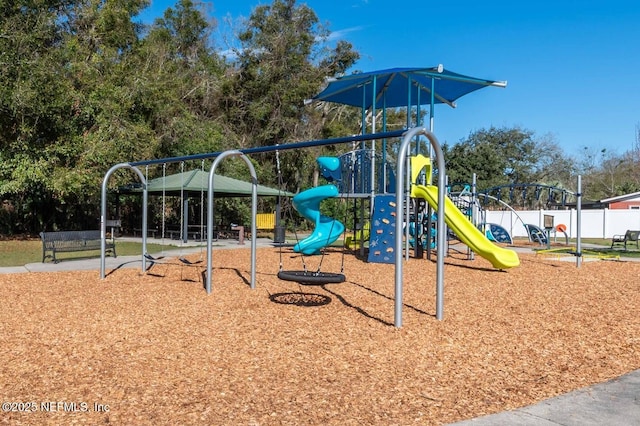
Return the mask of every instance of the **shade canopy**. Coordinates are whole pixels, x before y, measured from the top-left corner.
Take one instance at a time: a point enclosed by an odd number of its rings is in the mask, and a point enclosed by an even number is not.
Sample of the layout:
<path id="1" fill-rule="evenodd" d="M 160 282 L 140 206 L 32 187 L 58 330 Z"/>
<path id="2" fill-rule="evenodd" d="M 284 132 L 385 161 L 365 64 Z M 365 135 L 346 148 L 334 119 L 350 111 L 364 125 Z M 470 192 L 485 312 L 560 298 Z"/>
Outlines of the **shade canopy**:
<path id="1" fill-rule="evenodd" d="M 374 104 L 376 109 L 382 109 L 388 107 L 402 107 L 443 103 L 455 107 L 455 100 L 471 92 L 487 86 L 506 87 L 506 82 L 481 79 L 460 74 L 446 70 L 441 65 L 430 68 L 395 68 L 350 75 L 331 80 L 326 88 L 312 99 L 312 101 L 326 101 L 370 109 Z"/>
<path id="2" fill-rule="evenodd" d="M 147 188 L 149 193 L 164 193 L 167 195 L 179 195 L 184 192 L 193 193 L 208 192 L 209 172 L 198 170 L 192 170 L 153 179 L 147 182 Z M 252 195 L 252 183 L 216 174 L 214 180 L 214 195 L 217 197 L 239 197 Z M 258 184 L 257 189 L 258 196 L 294 196 L 292 193 Z M 140 192 L 142 189 L 138 186 L 134 187 L 121 188 L 121 192 Z"/>

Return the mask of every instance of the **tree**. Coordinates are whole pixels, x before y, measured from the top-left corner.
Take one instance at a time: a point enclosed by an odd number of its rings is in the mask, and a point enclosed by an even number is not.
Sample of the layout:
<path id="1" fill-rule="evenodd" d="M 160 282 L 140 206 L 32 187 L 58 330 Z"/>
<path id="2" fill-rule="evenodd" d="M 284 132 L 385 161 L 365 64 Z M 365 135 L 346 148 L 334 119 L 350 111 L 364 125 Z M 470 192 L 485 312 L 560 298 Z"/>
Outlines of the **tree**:
<path id="1" fill-rule="evenodd" d="M 540 192 L 535 190 L 536 185 L 543 185 L 575 191 L 575 169 L 573 160 L 565 155 L 551 135 L 536 137 L 533 132 L 517 128 L 492 128 L 470 134 L 469 138 L 451 147 L 445 144 L 443 150 L 447 167 L 446 171 L 451 183 L 472 183 L 472 173 L 476 173 L 477 187 L 480 191 L 496 187 L 509 185 L 520 190 L 509 191 L 512 202 L 519 206 L 539 207 L 542 202 L 538 196 Z M 526 190 L 532 186 L 534 190 Z"/>
<path id="2" fill-rule="evenodd" d="M 147 113 L 146 118 L 156 138 L 152 156 L 158 158 L 214 151 L 226 148 L 218 104 L 219 92 L 224 71 L 224 65 L 211 45 L 211 34 L 216 21 L 208 21 L 197 5 L 190 0 L 180 0 L 174 8 L 168 8 L 162 17 L 153 23 L 146 38 L 141 42 L 137 51 L 134 65 L 137 70 L 136 87 L 141 94 L 139 102 Z"/>
<path id="3" fill-rule="evenodd" d="M 11 194 L 14 200 L 6 203 L 15 214 L 19 221 L 11 226 L 15 229 L 36 228 L 42 222 L 47 200 L 52 199 L 51 186 L 52 163 L 57 162 L 56 153 L 62 151 L 54 149 L 57 142 L 65 139 L 69 129 L 68 117 L 71 111 L 70 84 L 64 78 L 64 56 L 61 51 L 63 33 L 57 24 L 59 16 L 71 7 L 70 1 L 46 1 L 4 2 L 0 8 L 0 129 L 0 196 Z"/>
<path id="4" fill-rule="evenodd" d="M 535 181 L 546 185 L 569 189 L 573 191 L 577 190 L 575 179 L 578 173 L 576 165 L 575 159 L 567 155 L 560 146 L 554 139 L 552 135 L 548 134 L 535 139 L 536 144 L 535 149 L 537 157 L 535 167 Z"/>
<path id="5" fill-rule="evenodd" d="M 487 130 L 480 130 L 474 133 L 470 134 L 468 138 L 451 147 L 447 144 L 442 145 L 450 181 L 471 183 L 472 173 L 476 173 L 478 188 L 486 188 L 499 185 L 535 182 L 537 180 L 536 169 L 538 154 L 536 147 L 536 142 L 532 139 L 533 133 L 516 127 L 511 129 L 491 127 Z"/>
<path id="6" fill-rule="evenodd" d="M 622 195 L 640 190 L 640 173 L 638 169 L 638 163 L 636 154 L 632 150 L 621 155 L 616 154 L 604 148 L 599 150 L 585 147 L 579 164 L 580 172 L 583 176 L 583 186 L 585 189 L 585 193 L 589 199 L 596 200 Z"/>
<path id="7" fill-rule="evenodd" d="M 289 141 L 312 139 L 320 136 L 322 118 L 314 108 L 304 106 L 304 100 L 318 93 L 326 77 L 345 72 L 359 57 L 348 42 L 341 41 L 333 48 L 328 47 L 329 30 L 321 24 L 312 9 L 305 5 L 297 5 L 295 0 L 276 0 L 270 5 L 257 6 L 238 36 L 241 47 L 235 51 L 234 69 L 223 88 L 222 105 L 227 121 L 239 137 L 240 146 L 271 146 Z M 307 153 L 289 152 L 284 155 L 283 167 L 289 168 L 284 173 L 290 180 L 288 184 L 291 190 L 299 190 L 301 175 L 300 171 L 313 167 L 313 158 Z"/>
<path id="8" fill-rule="evenodd" d="M 11 219 L 0 217 L 0 233 L 33 232 L 48 229 L 96 226 L 103 173 L 117 162 L 176 156 L 319 137 L 328 123 L 339 123 L 312 107 L 305 107 L 302 101 L 318 92 L 325 77 L 343 73 L 359 57 L 348 42 L 329 43 L 328 31 L 306 5 L 299 6 L 293 1 L 277 0 L 270 6 L 259 6 L 241 33 L 237 60 L 227 64 L 216 54 L 211 36 L 215 22 L 206 18 L 201 5 L 193 0 L 180 0 L 147 28 L 134 21 L 138 13 L 149 4 L 149 0 L 29 0 L 0 3 L 0 196 Z M 283 172 L 292 188 L 297 189 L 314 159 L 313 152 L 286 152 Z M 274 166 L 264 161 L 255 162 L 261 176 L 275 177 Z M 226 161 L 221 169 L 241 178 L 245 168 Z M 132 177 L 118 172 L 109 183 L 114 186 L 128 182 Z"/>
<path id="9" fill-rule="evenodd" d="M 49 1 L 6 3 L 1 9 L 0 38 L 2 58 L 7 64 L 0 69 L 0 127 L 0 193 L 25 222 L 14 224 L 12 232 L 50 228 L 69 222 L 81 227 L 95 226 L 101 179 L 108 167 L 123 159 L 131 159 L 132 153 L 144 153 L 155 137 L 147 123 L 145 94 L 136 83 L 140 77 L 131 60 L 142 27 L 131 20 L 147 4 L 148 0 L 121 0 L 111 1 L 91 0 L 86 2 Z"/>

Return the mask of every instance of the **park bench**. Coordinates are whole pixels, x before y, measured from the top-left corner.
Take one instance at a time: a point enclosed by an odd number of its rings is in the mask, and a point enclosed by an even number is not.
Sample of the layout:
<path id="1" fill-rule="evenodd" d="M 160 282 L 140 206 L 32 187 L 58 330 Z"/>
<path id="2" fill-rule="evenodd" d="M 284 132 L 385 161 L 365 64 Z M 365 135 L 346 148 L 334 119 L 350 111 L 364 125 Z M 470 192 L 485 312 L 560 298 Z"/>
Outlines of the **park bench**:
<path id="1" fill-rule="evenodd" d="M 630 242 L 636 242 L 636 248 L 640 248 L 639 242 L 640 234 L 640 230 L 627 230 L 624 235 L 614 235 L 612 239 L 611 248 L 613 249 L 614 247 L 619 245 L 624 246 L 624 249 L 627 250 L 627 244 Z"/>
<path id="2" fill-rule="evenodd" d="M 148 228 L 147 231 L 147 237 L 150 237 L 155 239 L 157 236 L 158 230 L 154 228 Z M 140 228 L 134 228 L 133 230 L 133 234 L 134 238 L 138 237 L 138 235 L 142 236 L 142 229 Z"/>
<path id="3" fill-rule="evenodd" d="M 43 255 L 42 262 L 44 263 L 47 258 L 51 258 L 54 263 L 58 263 L 55 253 L 97 250 L 101 250 L 101 230 L 84 230 L 82 231 L 67 231 L 41 232 L 40 235 L 43 245 Z M 110 253 L 116 258 L 115 244 L 113 240 L 106 240 L 105 254 Z"/>

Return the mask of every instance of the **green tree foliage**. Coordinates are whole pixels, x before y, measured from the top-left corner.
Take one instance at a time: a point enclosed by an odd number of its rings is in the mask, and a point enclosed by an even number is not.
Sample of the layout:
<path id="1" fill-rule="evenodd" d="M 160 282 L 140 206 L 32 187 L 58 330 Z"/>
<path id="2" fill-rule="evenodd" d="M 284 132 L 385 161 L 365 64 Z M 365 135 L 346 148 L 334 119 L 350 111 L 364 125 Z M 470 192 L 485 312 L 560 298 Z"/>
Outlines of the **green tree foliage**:
<path id="1" fill-rule="evenodd" d="M 303 101 L 315 95 L 324 79 L 336 67 L 319 65 L 332 63 L 329 59 L 317 58 L 319 40 L 326 40 L 329 32 L 318 23 L 318 19 L 312 9 L 305 5 L 298 6 L 294 0 L 276 0 L 270 5 L 263 5 L 256 7 L 238 37 L 241 47 L 237 52 L 236 69 L 227 83 L 223 100 L 229 119 L 251 145 L 273 145 L 289 140 L 303 139 L 307 135 L 301 121 L 306 112 Z"/>
<path id="2" fill-rule="evenodd" d="M 51 193 L 52 183 L 50 179 L 59 151 L 63 156 L 75 154 L 72 146 L 67 149 L 56 148 L 56 144 L 66 139 L 71 128 L 67 120 L 71 114 L 70 86 L 64 78 L 64 57 L 61 50 L 64 34 L 56 23 L 57 17 L 70 8 L 70 3 L 59 1 L 33 1 L 21 2 L 7 1 L 0 5 L 0 127 L 0 194 L 13 194 L 17 205 L 7 204 L 19 220 L 13 228 L 29 228 L 41 222 L 48 203 L 54 198 Z"/>
<path id="3" fill-rule="evenodd" d="M 147 113 L 146 119 L 156 138 L 150 158 L 159 158 L 222 150 L 224 135 L 218 119 L 219 114 L 216 101 L 219 96 L 220 80 L 224 70 L 224 65 L 211 46 L 211 33 L 215 22 L 208 22 L 194 3 L 189 0 L 177 2 L 175 9 L 168 8 L 163 17 L 154 22 L 147 36 L 140 44 L 135 61 L 138 76 L 136 82 L 142 92 L 140 101 Z"/>
<path id="4" fill-rule="evenodd" d="M 583 185 L 590 200 L 598 200 L 640 191 L 640 154 L 635 148 L 622 154 L 616 154 L 604 148 L 599 150 L 584 148 L 579 164 L 579 170 L 583 176 Z"/>
<path id="5" fill-rule="evenodd" d="M 536 137 L 533 132 L 519 128 L 492 128 L 471 133 L 468 138 L 453 146 L 444 145 L 443 150 L 447 167 L 446 171 L 450 182 L 471 184 L 474 173 L 476 173 L 477 187 L 480 191 L 494 187 L 510 185 L 515 189 L 508 192 L 513 204 L 526 208 L 540 208 L 550 201 L 547 195 L 542 202 L 536 195 L 535 185 L 550 186 L 574 192 L 576 171 L 573 160 L 565 155 L 550 135 Z"/>
<path id="6" fill-rule="evenodd" d="M 96 226 L 101 181 L 106 170 L 117 162 L 177 156 L 250 146 L 275 144 L 321 136 L 326 123 L 324 114 L 302 102 L 318 91 L 325 77 L 344 73 L 359 57 L 348 42 L 328 43 L 329 31 L 306 5 L 277 0 L 270 5 L 257 7 L 240 34 L 237 60 L 227 63 L 219 57 L 212 46 L 215 21 L 207 18 L 199 2 L 181 0 L 147 28 L 136 22 L 137 14 L 150 3 L 146 0 L 29 0 L 22 2 L 6 1 L 0 5 L 0 195 L 5 200 L 2 232 L 35 232 L 44 229 Z M 290 152 L 282 154 L 286 184 L 297 189 L 313 163 L 314 153 Z M 263 157 L 255 163 L 261 178 L 272 184 L 276 181 L 275 162 Z M 220 171 L 239 177 L 247 176 L 242 162 L 224 162 Z M 133 179 L 126 173 L 117 173 L 109 183 L 114 187 Z M 229 201 L 229 213 L 247 210 L 242 202 Z M 151 178 L 161 175 L 161 166 L 148 171 Z M 200 162 L 184 165 L 185 169 L 200 168 Z"/>
<path id="7" fill-rule="evenodd" d="M 237 32 L 235 54 L 225 60 L 216 52 L 215 24 L 197 0 L 180 0 L 148 27 L 137 21 L 137 16 L 150 0 L 2 0 L 0 6 L 0 233 L 37 232 L 44 229 L 96 228 L 98 221 L 101 181 L 106 171 L 115 163 L 259 146 L 271 146 L 295 141 L 339 137 L 372 129 L 373 117 L 368 113 L 363 120 L 360 109 L 327 103 L 303 103 L 322 89 L 327 77 L 341 76 L 360 59 L 350 42 L 331 40 L 328 24 L 321 23 L 312 8 L 292 0 L 277 0 L 259 4 Z M 565 156 L 552 138 L 518 128 L 493 128 L 477 131 L 456 145 L 444 147 L 450 181 L 469 181 L 475 171 L 480 188 L 503 184 L 535 182 L 572 188 L 575 162 Z M 596 199 L 640 189 L 640 156 L 637 148 L 622 155 L 588 156 L 579 164 L 587 194 Z M 280 152 L 282 189 L 296 192 L 311 185 L 316 156 L 337 152 L 342 146 Z M 279 185 L 275 154 L 252 157 L 262 184 Z M 220 213 L 230 221 L 246 222 L 249 209 L 245 200 L 224 200 Z M 249 175 L 242 161 L 223 161 L 219 172 L 244 179 Z M 388 131 L 406 127 L 406 110 L 389 110 L 386 117 Z M 169 164 L 167 173 L 203 167 L 199 160 L 189 164 Z M 109 181 L 113 188 L 134 178 L 123 170 Z M 148 169 L 150 179 L 162 175 L 162 165 Z M 376 130 L 381 130 L 381 111 L 376 111 Z M 137 211 L 135 206 L 123 206 L 123 210 Z"/>
<path id="8" fill-rule="evenodd" d="M 220 125 L 216 124 L 215 95 L 223 66 L 208 44 L 211 27 L 191 1 L 181 1 L 152 26 L 146 38 L 142 38 L 144 28 L 133 19 L 148 4 L 148 0 L 122 0 L 110 1 L 90 0 L 82 2 L 33 2 L 3 5 L 0 42 L 3 62 L 7 64 L 0 72 L 0 108 L 1 112 L 0 194 L 11 199 L 12 210 L 26 213 L 27 222 L 14 224 L 14 231 L 54 228 L 72 221 L 79 227 L 95 226 L 101 180 L 107 168 L 118 162 L 204 152 L 218 148 L 223 137 Z M 113 181 L 113 185 L 123 183 L 129 177 Z"/>
<path id="9" fill-rule="evenodd" d="M 477 177 L 478 187 L 482 188 L 506 184 L 530 182 L 535 181 L 535 166 L 537 158 L 535 147 L 531 132 L 519 129 L 493 128 L 486 130 L 481 130 L 471 134 L 467 139 L 451 147 L 444 144 L 443 148 L 449 179 L 454 182 L 471 182 L 473 172 Z"/>
<path id="10" fill-rule="evenodd" d="M 329 29 L 320 24 L 314 11 L 304 4 L 298 5 L 295 0 L 276 0 L 271 4 L 256 7 L 238 36 L 240 44 L 230 77 L 225 83 L 221 100 L 227 123 L 233 128 L 241 147 L 254 146 L 271 146 L 291 141 L 314 139 L 322 136 L 322 118 L 317 109 L 305 106 L 303 101 L 318 93 L 326 77 L 344 73 L 359 57 L 348 42 L 340 42 L 332 48 L 328 46 Z M 315 153 L 311 150 L 305 152 L 284 152 L 281 161 L 286 188 L 296 191 L 300 189 L 302 178 L 301 171 L 313 169 Z M 273 167 L 275 163 L 273 156 L 265 161 Z"/>

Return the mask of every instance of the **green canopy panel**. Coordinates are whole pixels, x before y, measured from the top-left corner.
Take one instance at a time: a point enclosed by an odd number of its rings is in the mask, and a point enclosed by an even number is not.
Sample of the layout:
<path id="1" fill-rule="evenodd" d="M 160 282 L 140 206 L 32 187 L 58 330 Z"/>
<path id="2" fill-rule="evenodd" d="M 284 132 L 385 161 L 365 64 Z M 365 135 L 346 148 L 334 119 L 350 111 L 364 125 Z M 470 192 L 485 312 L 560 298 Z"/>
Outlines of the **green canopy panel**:
<path id="1" fill-rule="evenodd" d="M 191 171 L 174 174 L 150 180 L 147 184 L 148 192 L 153 194 L 164 193 L 167 195 L 179 196 L 183 191 L 191 194 L 204 192 L 208 192 L 209 173 L 201 170 L 193 170 Z M 215 174 L 214 181 L 214 195 L 217 197 L 234 197 L 251 196 L 253 185 L 249 182 Z M 293 197 L 293 193 L 257 184 L 257 196 L 286 196 Z M 118 188 L 120 193 L 141 193 L 142 189 L 140 184 L 133 184 Z"/>

